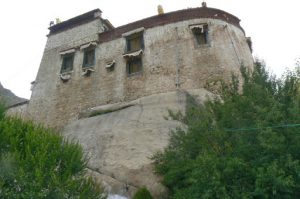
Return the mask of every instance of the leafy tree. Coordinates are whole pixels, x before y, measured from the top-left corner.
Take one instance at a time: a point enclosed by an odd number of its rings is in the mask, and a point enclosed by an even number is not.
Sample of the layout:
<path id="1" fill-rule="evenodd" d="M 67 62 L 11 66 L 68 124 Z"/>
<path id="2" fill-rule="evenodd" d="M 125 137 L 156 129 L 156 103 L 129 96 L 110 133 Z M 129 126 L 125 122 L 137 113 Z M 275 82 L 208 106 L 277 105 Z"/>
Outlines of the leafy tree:
<path id="1" fill-rule="evenodd" d="M 300 198 L 300 85 L 300 77 L 299 72 L 288 72 L 280 80 L 270 76 L 261 63 L 256 63 L 254 71 L 250 74 L 243 67 L 241 71 L 243 78 L 243 90 L 239 91 L 239 80 L 234 76 L 232 84 L 228 85 L 223 84 L 221 99 L 208 102 L 204 105 L 198 105 L 190 98 L 185 116 L 178 119 L 187 125 L 187 130 L 178 129 L 172 133 L 169 146 L 162 152 L 155 155 L 156 171 L 163 176 L 163 182 L 170 190 L 170 198 L 175 199 L 223 198 Z"/>
<path id="2" fill-rule="evenodd" d="M 51 130 L 36 125 L 31 122 L 25 122 L 19 119 L 10 117 L 3 117 L 4 113 L 4 109 L 0 107 L 0 198 L 6 199 L 63 199 L 72 198 L 92 199 L 101 198 L 101 191 L 98 186 L 94 183 L 92 179 L 85 177 L 86 160 L 79 144 L 75 144 L 63 139 L 62 137 Z"/>

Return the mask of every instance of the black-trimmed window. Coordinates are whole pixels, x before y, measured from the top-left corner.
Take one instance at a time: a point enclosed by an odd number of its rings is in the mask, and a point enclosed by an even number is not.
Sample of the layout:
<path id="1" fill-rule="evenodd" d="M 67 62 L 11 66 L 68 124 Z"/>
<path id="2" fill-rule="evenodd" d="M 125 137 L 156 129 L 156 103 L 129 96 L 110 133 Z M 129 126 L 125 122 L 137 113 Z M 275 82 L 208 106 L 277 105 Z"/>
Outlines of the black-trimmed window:
<path id="1" fill-rule="evenodd" d="M 202 25 L 197 25 L 191 26 L 191 29 L 193 33 L 196 45 L 198 46 L 205 45 L 209 43 L 208 36 L 208 25 L 206 24 L 200 24 Z"/>
<path id="2" fill-rule="evenodd" d="M 95 64 L 95 48 L 87 48 L 85 49 L 84 50 L 84 56 L 83 63 L 82 67 L 84 68 L 93 67 Z"/>
<path id="3" fill-rule="evenodd" d="M 143 49 L 144 49 L 144 45 L 143 32 L 139 32 L 141 33 L 136 33 L 127 37 L 126 38 L 126 52 L 132 52 L 137 51 Z"/>
<path id="4" fill-rule="evenodd" d="M 134 57 L 127 60 L 127 72 L 129 76 L 132 75 L 137 74 L 142 72 L 142 59 L 139 55 L 138 57 Z"/>
<path id="5" fill-rule="evenodd" d="M 64 73 L 69 72 L 73 70 L 74 54 L 75 53 L 68 53 L 70 54 L 66 54 L 62 56 L 62 60 L 61 73 Z"/>

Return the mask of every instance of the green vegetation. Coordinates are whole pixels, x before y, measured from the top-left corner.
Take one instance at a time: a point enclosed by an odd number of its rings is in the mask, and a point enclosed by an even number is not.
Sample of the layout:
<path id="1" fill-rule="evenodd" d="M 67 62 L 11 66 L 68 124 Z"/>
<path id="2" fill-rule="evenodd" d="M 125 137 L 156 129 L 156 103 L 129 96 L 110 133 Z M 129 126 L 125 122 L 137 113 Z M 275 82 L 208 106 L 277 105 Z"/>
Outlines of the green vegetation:
<path id="1" fill-rule="evenodd" d="M 141 189 L 140 187 L 133 197 L 133 199 L 153 199 L 153 198 L 150 193 L 146 187 L 142 187 Z"/>
<path id="2" fill-rule="evenodd" d="M 243 92 L 239 91 L 238 87 L 239 83 L 237 78 L 233 77 L 231 85 L 223 85 L 221 96 L 222 101 L 217 99 L 213 102 L 207 102 L 205 106 L 197 105 L 191 98 L 185 116 L 174 114 L 181 121 L 187 125 L 187 130 L 178 129 L 172 133 L 170 144 L 164 152 L 155 155 L 156 171 L 163 176 L 163 183 L 170 189 L 170 199 L 197 199 L 204 198 L 208 199 L 251 198 L 265 199 L 270 198 L 300 198 L 300 75 L 299 70 L 294 72 L 288 72 L 280 80 L 269 75 L 262 64 L 257 63 L 254 70 L 251 74 L 242 68 L 243 80 Z"/>
<path id="3" fill-rule="evenodd" d="M 101 191 L 95 183 L 90 179 L 85 177 L 86 162 L 81 147 L 77 144 L 70 143 L 49 129 L 37 126 L 30 122 L 25 122 L 16 118 L 4 117 L 4 109 L 0 105 L 0 198 L 7 199 L 66 199 L 64 198 L 92 199 L 101 198 Z"/>

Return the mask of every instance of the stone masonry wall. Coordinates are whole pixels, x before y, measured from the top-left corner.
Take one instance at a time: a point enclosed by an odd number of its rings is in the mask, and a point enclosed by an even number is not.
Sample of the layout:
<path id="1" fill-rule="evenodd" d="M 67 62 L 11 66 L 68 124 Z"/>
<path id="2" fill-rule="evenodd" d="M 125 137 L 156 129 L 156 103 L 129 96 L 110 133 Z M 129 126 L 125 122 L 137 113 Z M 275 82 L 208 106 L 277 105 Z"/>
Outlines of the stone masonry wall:
<path id="1" fill-rule="evenodd" d="M 145 29 L 143 34 L 145 48 L 142 56 L 143 68 L 141 74 L 128 76 L 126 70 L 126 61 L 122 55 L 126 46 L 126 38 L 117 38 L 111 41 L 98 44 L 96 48 L 96 63 L 90 76 L 82 76 L 83 52 L 78 49 L 80 45 L 97 40 L 101 24 L 100 20 L 96 20 L 57 34 L 49 36 L 29 105 L 29 113 L 34 120 L 52 126 L 61 127 L 69 121 L 77 119 L 79 112 L 95 106 L 132 100 L 157 93 L 162 93 L 176 90 L 176 78 L 179 77 L 181 89 L 203 88 L 207 82 L 223 79 L 229 80 L 232 73 L 239 74 L 239 69 L 242 64 L 249 68 L 253 68 L 253 59 L 243 31 L 235 26 L 218 19 L 201 18 L 172 23 L 166 25 Z M 64 82 L 59 77 L 62 61 L 60 52 L 71 48 L 76 48 L 73 70 L 70 81 Z M 189 25 L 207 23 L 209 27 L 209 44 L 197 47 Z M 113 70 L 106 69 L 106 63 L 111 60 L 116 60 Z"/>
<path id="2" fill-rule="evenodd" d="M 69 104 L 71 108 L 74 102 L 75 104 L 78 97 L 71 99 L 73 95 L 80 92 L 72 89 L 72 86 L 66 87 L 66 92 L 60 95 L 61 86 L 66 86 L 61 81 L 59 76 L 62 62 L 62 58 L 60 52 L 68 49 L 77 48 L 74 59 L 74 66 L 72 74 L 73 79 L 80 79 L 81 69 L 81 65 L 83 57 L 83 52 L 78 50 L 80 46 L 89 42 L 97 40 L 99 31 L 101 30 L 102 24 L 101 20 L 98 18 L 90 22 L 53 35 L 49 35 L 39 69 L 32 92 L 31 98 L 28 107 L 28 116 L 35 121 L 46 125 L 55 126 L 53 122 L 60 121 L 64 117 L 68 118 L 73 117 L 69 108 L 63 108 Z"/>

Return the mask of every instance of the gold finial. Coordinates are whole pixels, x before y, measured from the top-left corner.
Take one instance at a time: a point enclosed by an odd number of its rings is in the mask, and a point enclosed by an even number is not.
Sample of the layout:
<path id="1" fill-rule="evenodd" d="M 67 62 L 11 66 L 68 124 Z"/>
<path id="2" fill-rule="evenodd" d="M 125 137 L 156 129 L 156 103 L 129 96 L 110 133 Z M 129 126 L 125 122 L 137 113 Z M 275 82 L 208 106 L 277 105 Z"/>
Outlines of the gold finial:
<path id="1" fill-rule="evenodd" d="M 58 18 L 56 18 L 56 24 L 61 23 L 61 20 Z"/>
<path id="2" fill-rule="evenodd" d="M 164 11 L 162 6 L 160 5 L 158 5 L 157 10 L 159 15 L 165 14 L 164 13 Z"/>

